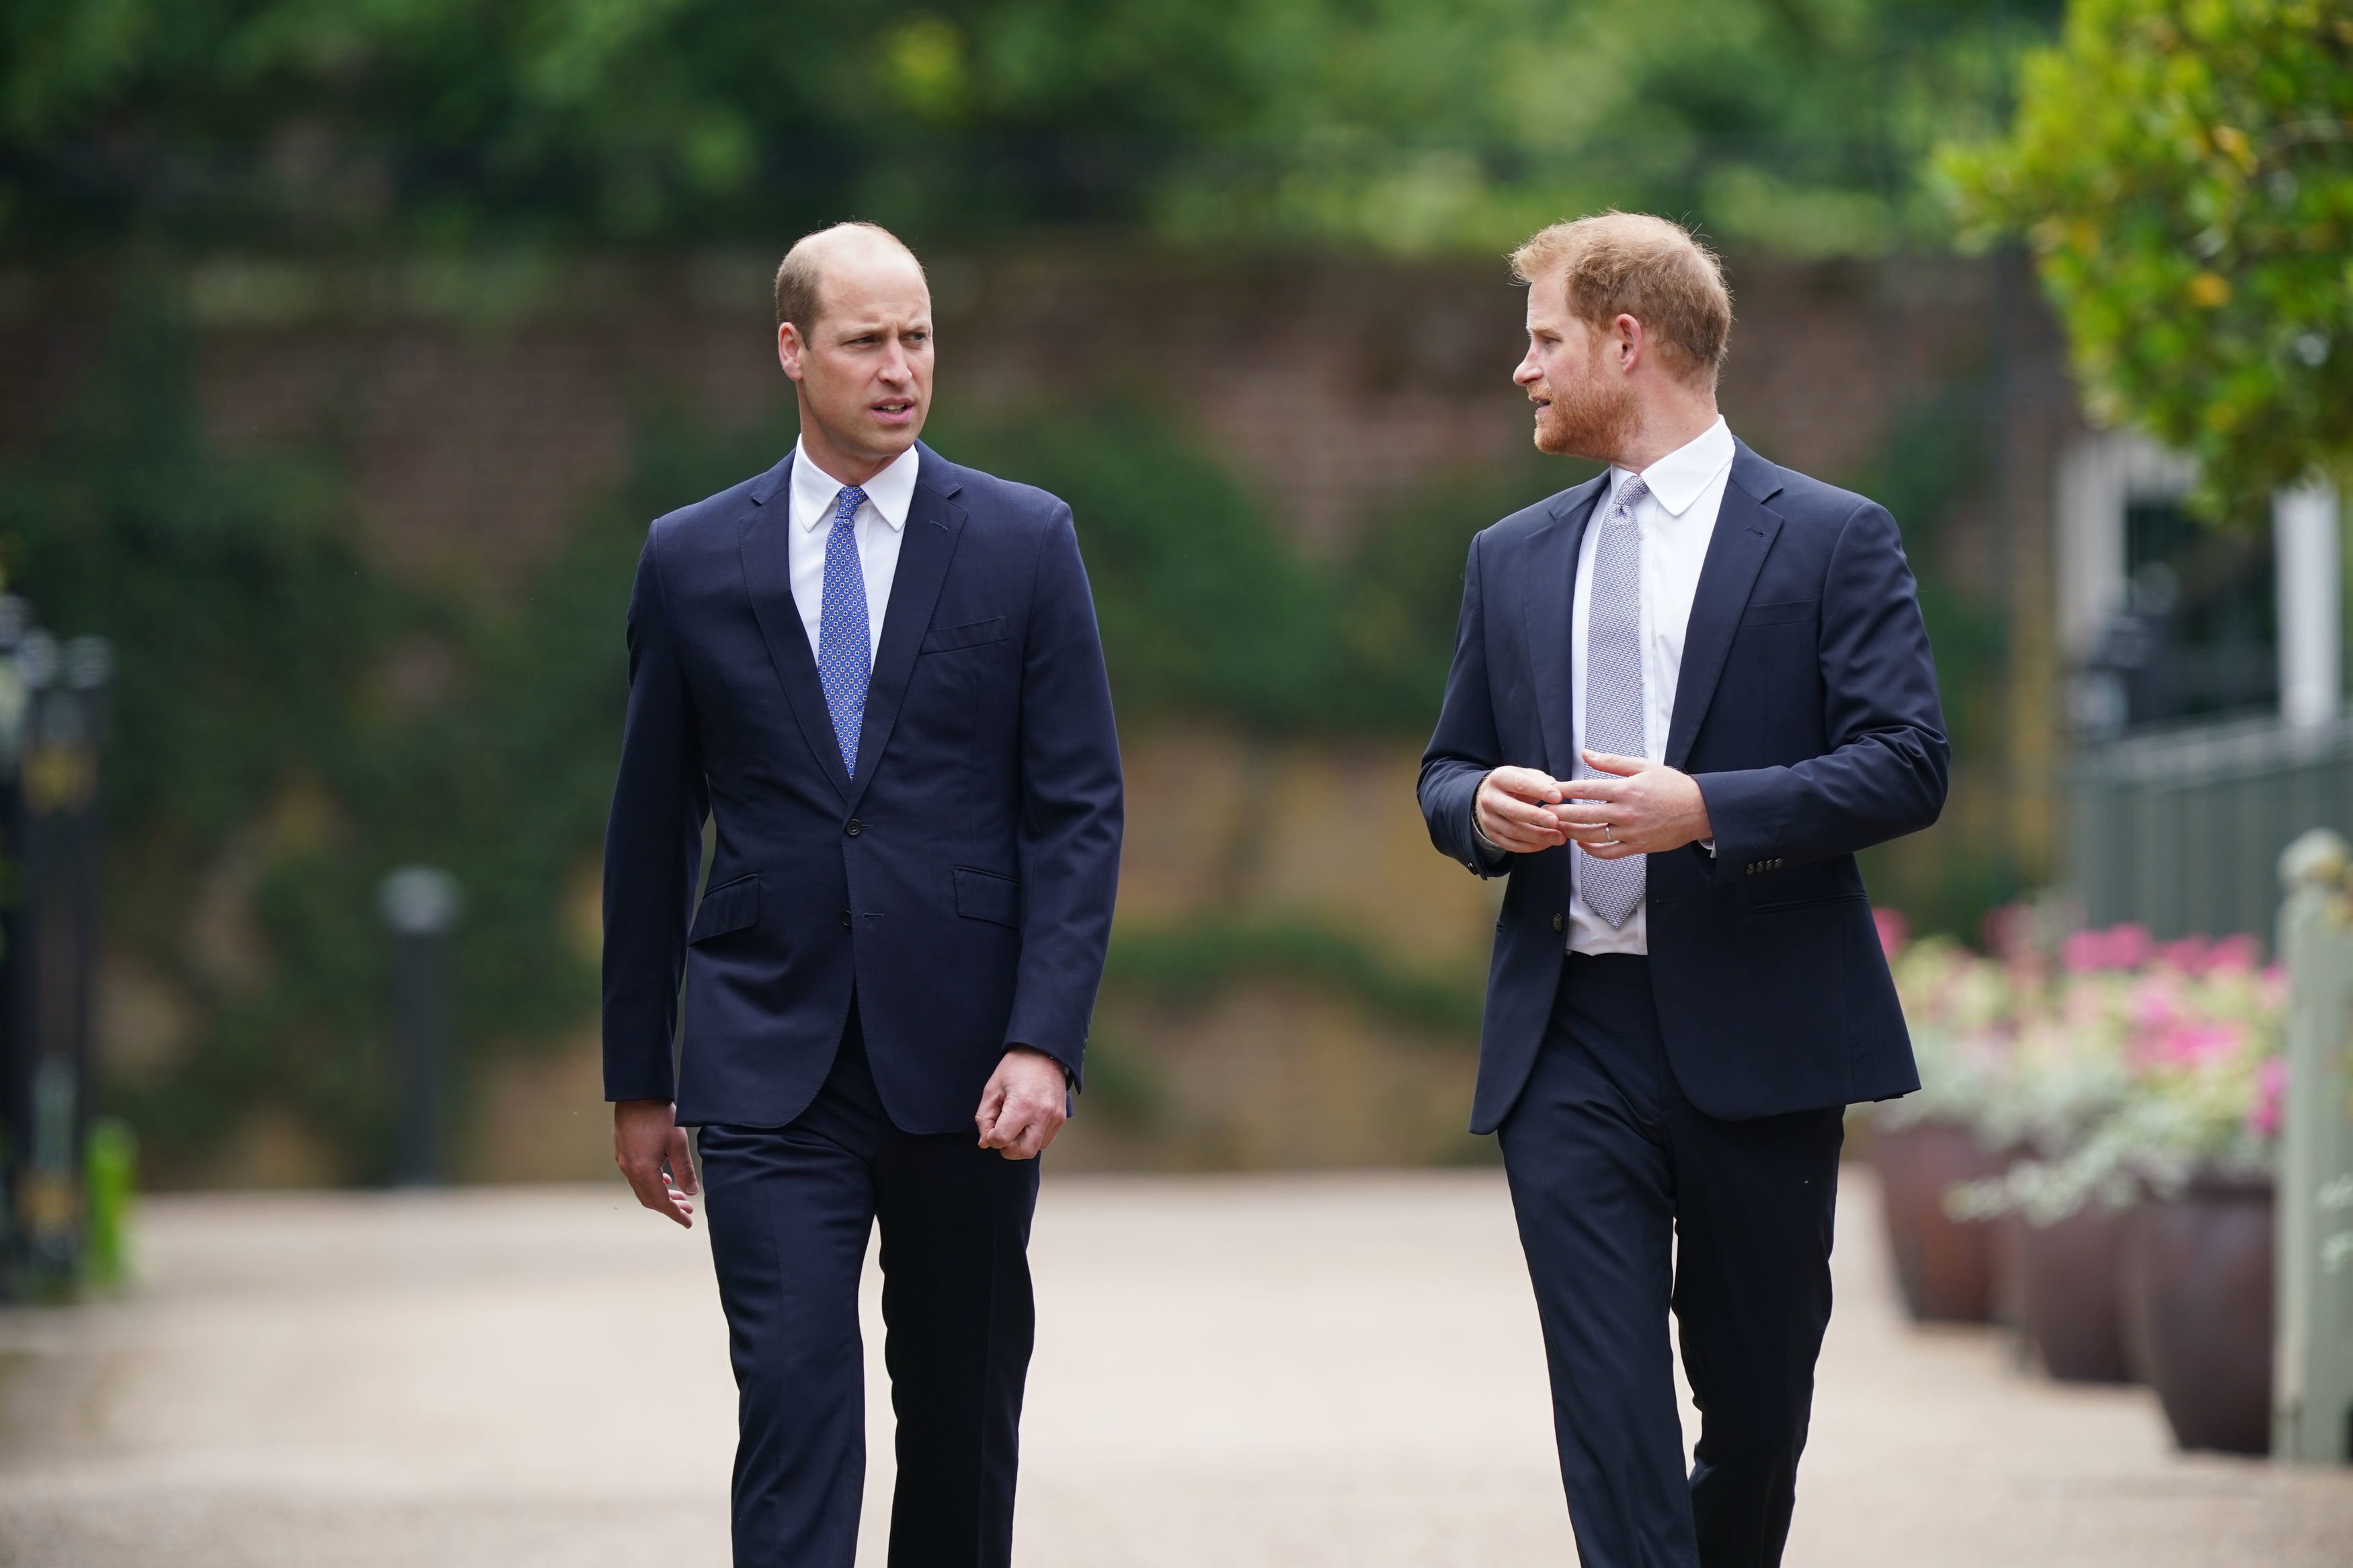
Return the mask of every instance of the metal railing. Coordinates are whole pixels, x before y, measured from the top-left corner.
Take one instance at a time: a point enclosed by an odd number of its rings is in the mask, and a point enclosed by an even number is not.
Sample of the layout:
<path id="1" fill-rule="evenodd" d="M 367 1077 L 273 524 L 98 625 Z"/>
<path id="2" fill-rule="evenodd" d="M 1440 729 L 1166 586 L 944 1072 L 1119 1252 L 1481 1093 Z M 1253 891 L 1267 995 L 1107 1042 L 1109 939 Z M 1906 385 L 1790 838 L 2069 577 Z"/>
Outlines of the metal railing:
<path id="1" fill-rule="evenodd" d="M 2295 728 L 2269 717 L 2206 723 L 2126 738 L 2080 752 L 2067 774 L 2070 881 L 2086 924 L 2095 928 L 2130 921 L 2145 924 L 2158 938 L 2248 933 L 2270 942 L 2276 918 L 2279 856 L 2301 833 L 2321 826 L 2353 835 L 2353 721 Z"/>

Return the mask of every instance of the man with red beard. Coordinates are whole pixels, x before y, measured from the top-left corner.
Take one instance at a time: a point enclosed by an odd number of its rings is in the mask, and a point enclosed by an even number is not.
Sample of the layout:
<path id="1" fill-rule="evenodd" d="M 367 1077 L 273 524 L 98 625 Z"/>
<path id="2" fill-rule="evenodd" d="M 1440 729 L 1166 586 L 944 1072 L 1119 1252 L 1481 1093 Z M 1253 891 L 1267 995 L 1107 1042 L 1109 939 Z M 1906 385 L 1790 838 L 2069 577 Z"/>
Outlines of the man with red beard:
<path id="1" fill-rule="evenodd" d="M 1908 1038 L 1878 942 L 1854 852 L 1934 823 L 1945 798 L 1949 761 L 1932 659 L 1895 522 L 1881 506 L 1767 461 L 1731 435 L 1715 404 L 1732 311 L 1717 260 L 1677 224 L 1615 212 L 1544 229 L 1512 258 L 1527 297 L 1528 350 L 1514 376 L 1534 401 L 1539 450 L 1608 463 L 1605 473 L 1484 530 L 1469 552 L 1456 655 L 1418 792 L 1435 844 L 1480 876 L 1508 876 L 1491 973 L 1472 1130 L 1498 1132 L 1544 1330 L 1565 1489 L 1584 1568 L 1736 1568 L 1780 1561 L 1831 1299 L 1829 1259 L 1843 1107 L 1917 1089 Z M 1667 1332 L 1672 1310 L 1703 1427 L 1687 1474 Z"/>

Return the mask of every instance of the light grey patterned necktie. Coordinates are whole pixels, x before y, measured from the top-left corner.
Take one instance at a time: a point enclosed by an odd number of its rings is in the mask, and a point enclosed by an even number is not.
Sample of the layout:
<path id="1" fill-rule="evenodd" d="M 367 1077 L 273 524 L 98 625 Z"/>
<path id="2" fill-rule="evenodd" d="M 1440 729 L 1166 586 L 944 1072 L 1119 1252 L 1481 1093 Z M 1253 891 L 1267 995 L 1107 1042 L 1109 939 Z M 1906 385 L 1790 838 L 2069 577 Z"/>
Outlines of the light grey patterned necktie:
<path id="1" fill-rule="evenodd" d="M 1641 640 L 1641 538 L 1633 510 L 1648 490 L 1644 479 L 1630 477 L 1612 500 L 1596 545 L 1588 611 L 1584 721 L 1575 777 L 1599 776 L 1581 758 L 1584 751 L 1631 757 L 1643 755 L 1645 697 Z M 1577 886 L 1588 908 L 1614 929 L 1622 927 L 1644 895 L 1647 858 L 1639 855 L 1607 860 L 1579 855 Z"/>

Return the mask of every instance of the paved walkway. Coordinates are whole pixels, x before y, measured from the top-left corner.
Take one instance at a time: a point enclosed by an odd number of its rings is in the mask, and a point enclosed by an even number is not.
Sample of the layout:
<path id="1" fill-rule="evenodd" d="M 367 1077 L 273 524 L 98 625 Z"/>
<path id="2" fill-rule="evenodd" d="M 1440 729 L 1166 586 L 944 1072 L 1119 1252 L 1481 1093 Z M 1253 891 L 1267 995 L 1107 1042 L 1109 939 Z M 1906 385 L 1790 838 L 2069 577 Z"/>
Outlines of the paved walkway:
<path id="1" fill-rule="evenodd" d="M 639 1568 L 723 1565 L 733 1394 L 703 1245 L 633 1209 L 618 1187 L 395 1196 L 188 1197 L 151 1202 L 143 1228 L 144 1286 L 132 1300 L 73 1313 L 0 1313 L 0 1563 L 35 1568 Z M 1049 1179 L 1035 1236 L 1042 1328 L 1028 1419 L 1019 1559 L 1029 1568 L 1445 1568 L 1574 1562 L 1552 1462 L 1539 1341 L 1502 1184 L 1488 1173 L 1312 1178 Z M 2353 1476 L 2171 1454 L 2153 1404 L 2139 1391 L 2062 1389 L 2016 1374 L 1992 1333 L 1910 1330 L 1892 1306 L 1867 1179 L 1844 1193 L 1840 1289 L 1789 1562 L 1793 1567 L 2340 1565 L 2353 1560 Z M 869 1519 L 888 1488 L 887 1428 L 878 1421 Z M 872 1531 L 860 1563 L 883 1561 Z"/>

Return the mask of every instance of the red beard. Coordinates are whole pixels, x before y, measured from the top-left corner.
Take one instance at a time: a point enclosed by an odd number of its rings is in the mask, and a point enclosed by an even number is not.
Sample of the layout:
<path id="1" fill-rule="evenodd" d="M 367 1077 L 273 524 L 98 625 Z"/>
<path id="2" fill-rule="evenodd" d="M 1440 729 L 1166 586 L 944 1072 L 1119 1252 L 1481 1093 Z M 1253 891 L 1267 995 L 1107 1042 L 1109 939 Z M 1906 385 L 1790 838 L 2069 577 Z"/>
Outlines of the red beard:
<path id="1" fill-rule="evenodd" d="M 1613 461 L 1623 449 L 1639 419 L 1636 397 L 1622 380 L 1605 377 L 1598 353 L 1583 376 L 1570 387 L 1549 387 L 1550 402 L 1538 412 L 1534 440 L 1538 450 L 1549 455 L 1577 457 L 1602 462 Z"/>

